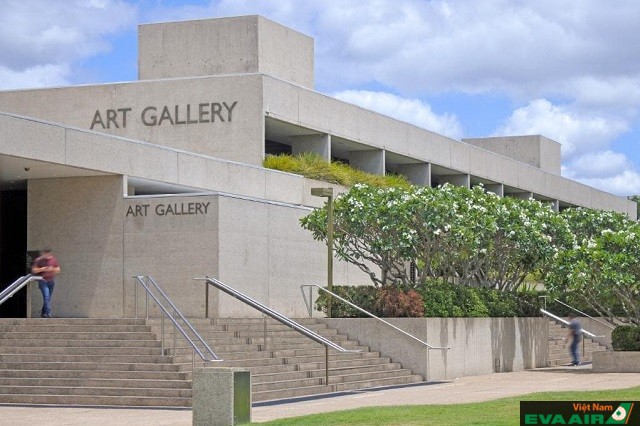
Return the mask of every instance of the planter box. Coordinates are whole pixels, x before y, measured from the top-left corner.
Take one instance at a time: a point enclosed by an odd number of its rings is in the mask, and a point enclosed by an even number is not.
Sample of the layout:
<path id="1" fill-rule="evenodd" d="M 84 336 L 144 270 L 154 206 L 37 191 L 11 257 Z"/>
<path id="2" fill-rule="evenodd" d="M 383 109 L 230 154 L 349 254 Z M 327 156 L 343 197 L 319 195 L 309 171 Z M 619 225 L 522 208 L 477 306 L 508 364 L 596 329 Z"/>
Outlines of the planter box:
<path id="1" fill-rule="evenodd" d="M 601 352 L 593 352 L 593 362 L 592 371 L 596 373 L 640 373 L 640 351 L 605 351 Z"/>

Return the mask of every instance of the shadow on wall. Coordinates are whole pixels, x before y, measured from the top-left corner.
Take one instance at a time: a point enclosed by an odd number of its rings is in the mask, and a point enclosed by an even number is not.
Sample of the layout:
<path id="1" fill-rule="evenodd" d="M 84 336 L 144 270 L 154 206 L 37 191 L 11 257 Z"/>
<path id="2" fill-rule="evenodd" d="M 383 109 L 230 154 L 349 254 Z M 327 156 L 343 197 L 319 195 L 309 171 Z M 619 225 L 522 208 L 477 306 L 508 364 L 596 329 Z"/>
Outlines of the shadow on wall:
<path id="1" fill-rule="evenodd" d="M 548 366 L 548 360 L 549 344 L 548 340 L 549 330 L 548 332 L 549 322 L 542 318 L 537 320 L 529 318 L 518 318 L 517 322 L 520 332 L 520 340 L 521 350 L 523 357 L 524 368 L 527 369 L 544 367 Z"/>
<path id="2" fill-rule="evenodd" d="M 515 323 L 512 318 L 492 318 L 490 323 L 491 341 L 491 350 L 493 362 L 493 372 L 509 372 L 513 371 L 516 353 L 516 330 Z"/>

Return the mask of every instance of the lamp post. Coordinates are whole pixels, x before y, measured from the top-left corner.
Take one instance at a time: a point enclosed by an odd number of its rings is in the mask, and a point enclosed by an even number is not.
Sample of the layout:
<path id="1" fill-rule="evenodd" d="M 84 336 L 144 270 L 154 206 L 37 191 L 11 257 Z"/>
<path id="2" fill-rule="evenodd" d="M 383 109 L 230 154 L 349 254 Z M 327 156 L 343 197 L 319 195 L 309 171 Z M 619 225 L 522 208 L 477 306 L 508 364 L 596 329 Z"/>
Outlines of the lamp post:
<path id="1" fill-rule="evenodd" d="M 333 291 L 333 188 L 311 188 L 311 195 L 319 197 L 323 197 L 328 199 L 327 222 L 327 245 L 328 249 L 327 272 L 328 273 L 327 280 L 327 290 L 331 292 Z M 327 304 L 327 312 L 328 318 L 332 318 L 332 296 L 330 293 Z"/>

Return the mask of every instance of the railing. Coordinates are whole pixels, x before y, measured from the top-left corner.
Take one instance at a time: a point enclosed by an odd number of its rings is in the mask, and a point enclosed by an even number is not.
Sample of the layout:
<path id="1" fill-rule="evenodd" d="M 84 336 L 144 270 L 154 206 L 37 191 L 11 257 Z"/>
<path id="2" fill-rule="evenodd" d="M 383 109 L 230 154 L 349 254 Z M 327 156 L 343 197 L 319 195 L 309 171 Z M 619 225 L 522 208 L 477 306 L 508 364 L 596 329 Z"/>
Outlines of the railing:
<path id="1" fill-rule="evenodd" d="M 592 320 L 613 330 L 616 328 L 612 325 L 604 322 L 592 317 L 589 315 L 565 303 L 557 299 L 553 300 L 579 314 Z"/>
<path id="2" fill-rule="evenodd" d="M 17 292 L 32 281 L 37 281 L 43 279 L 38 275 L 29 274 L 19 278 L 0 293 L 0 305 L 10 298 Z M 27 318 L 31 318 L 31 299 L 30 286 L 27 289 L 27 310 L 26 314 Z"/>
<path id="3" fill-rule="evenodd" d="M 544 309 L 540 309 L 541 313 L 555 320 L 556 321 L 568 326 L 570 322 L 560 317 L 555 315 L 548 311 Z M 584 329 L 581 329 L 582 334 L 591 338 L 603 337 L 605 336 L 598 336 Z"/>
<path id="4" fill-rule="evenodd" d="M 294 330 L 315 341 L 325 346 L 325 384 L 329 385 L 329 347 L 343 353 L 361 352 L 358 350 L 348 350 L 305 327 L 261 303 L 227 285 L 216 279 L 206 276 L 201 278 L 193 278 L 196 280 L 202 280 L 248 305 L 279 322 L 288 326 Z M 209 305 L 208 296 L 208 290 L 205 295 L 207 299 L 205 302 L 207 307 Z"/>
<path id="5" fill-rule="evenodd" d="M 178 330 L 190 345 L 192 349 L 192 373 L 195 368 L 195 354 L 197 353 L 205 363 L 223 361 L 212 350 L 191 324 L 184 316 L 151 276 L 134 276 L 134 306 L 135 318 L 138 318 L 138 288 L 137 283 L 141 285 L 145 290 L 146 294 L 145 301 L 145 319 L 149 320 L 149 296 L 153 299 L 161 311 L 161 345 L 162 355 L 165 355 L 165 346 L 164 319 L 166 315 L 170 319 L 174 326 L 173 339 L 173 350 L 175 355 L 177 347 L 177 332 Z M 203 353 L 198 346 L 176 319 L 174 315 L 180 318 L 193 334 L 194 338 L 202 345 L 208 354 Z M 173 315 L 158 297 L 154 293 L 150 285 L 159 293 L 164 302 L 170 306 L 174 313 Z"/>
<path id="6" fill-rule="evenodd" d="M 357 310 L 377 320 L 394 329 L 404 335 L 416 341 L 427 348 L 427 367 L 429 364 L 429 350 L 448 350 L 452 348 L 448 347 L 434 346 L 405 331 L 383 319 L 378 317 L 347 300 L 336 294 L 318 285 L 311 285 L 301 285 L 300 288 L 310 317 L 312 317 L 313 310 L 312 291 L 314 287 L 316 288 L 345 303 Z M 309 289 L 309 299 L 307 299 L 304 289 L 308 287 Z M 428 373 L 425 381 L 429 381 Z M 446 364 L 445 366 L 445 381 L 446 379 Z"/>

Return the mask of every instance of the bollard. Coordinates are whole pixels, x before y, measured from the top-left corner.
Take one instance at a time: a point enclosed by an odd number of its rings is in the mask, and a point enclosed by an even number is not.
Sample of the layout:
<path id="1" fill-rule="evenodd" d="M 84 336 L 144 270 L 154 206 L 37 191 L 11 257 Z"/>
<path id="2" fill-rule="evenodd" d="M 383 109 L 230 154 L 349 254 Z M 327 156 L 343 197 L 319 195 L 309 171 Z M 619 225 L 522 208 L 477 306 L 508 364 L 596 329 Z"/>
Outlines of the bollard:
<path id="1" fill-rule="evenodd" d="M 251 422 L 251 390 L 250 371 L 236 368 L 205 367 L 194 370 L 192 387 L 193 391 L 193 426 L 209 426 L 213 425 L 224 426 L 247 424 Z"/>

